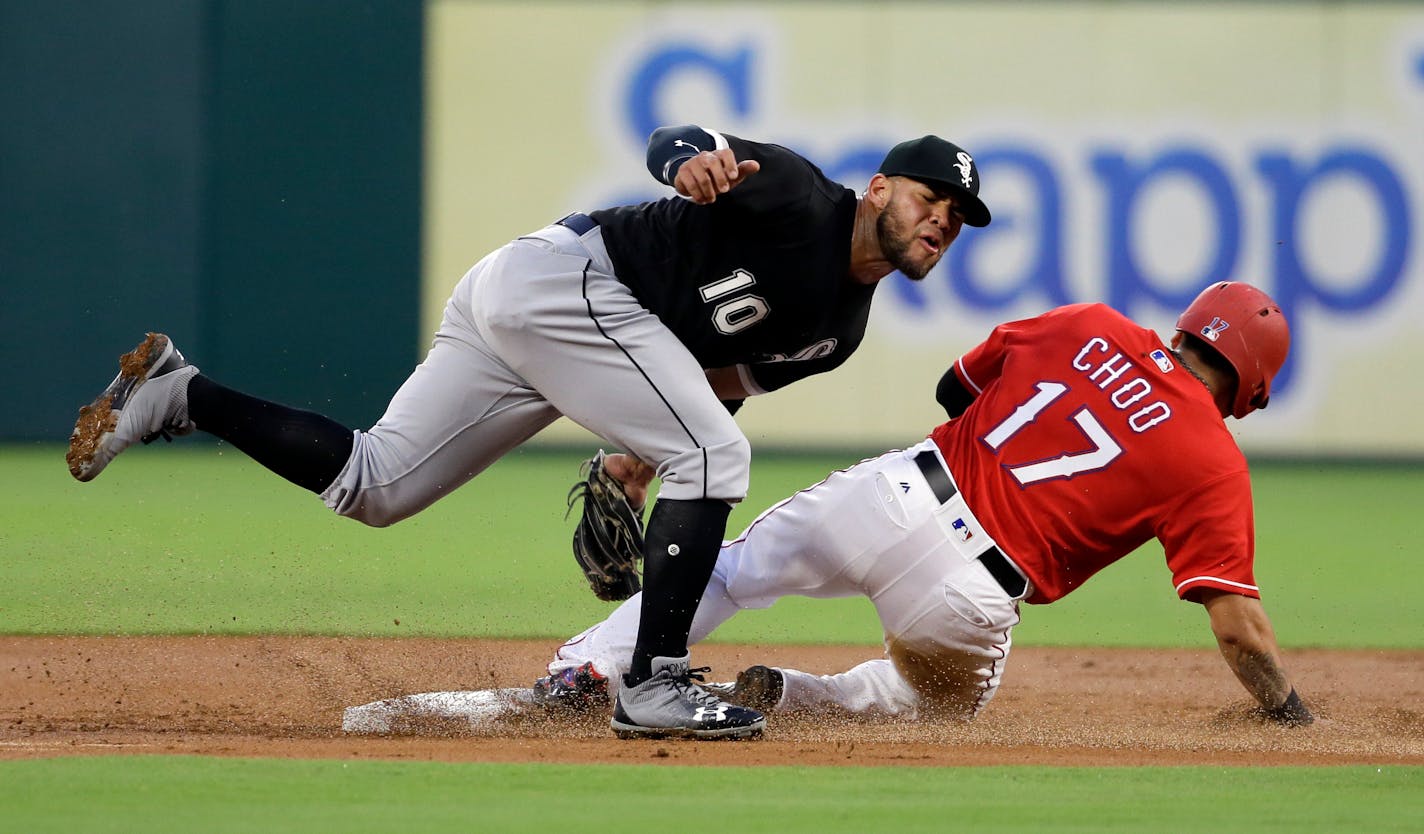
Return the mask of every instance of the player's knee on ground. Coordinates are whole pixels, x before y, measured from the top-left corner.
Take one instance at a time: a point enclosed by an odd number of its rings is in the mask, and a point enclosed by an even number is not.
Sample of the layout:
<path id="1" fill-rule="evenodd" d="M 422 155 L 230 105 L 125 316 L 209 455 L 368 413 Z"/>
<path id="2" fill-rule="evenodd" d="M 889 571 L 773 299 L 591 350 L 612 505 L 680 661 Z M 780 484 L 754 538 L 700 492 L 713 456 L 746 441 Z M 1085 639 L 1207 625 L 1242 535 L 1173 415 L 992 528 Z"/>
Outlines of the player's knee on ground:
<path id="1" fill-rule="evenodd" d="M 739 433 L 735 438 L 711 445 L 694 448 L 678 454 L 664 461 L 659 468 L 661 482 L 659 490 L 659 497 L 677 500 L 711 499 L 737 503 L 746 497 L 749 484 L 751 455 L 750 442 Z"/>
<path id="2" fill-rule="evenodd" d="M 889 655 L 897 670 L 919 695 L 918 713 L 924 718 L 969 720 L 973 718 L 992 697 L 998 686 L 992 663 L 984 658 L 953 648 L 925 644 L 909 645 L 893 640 L 888 645 Z"/>

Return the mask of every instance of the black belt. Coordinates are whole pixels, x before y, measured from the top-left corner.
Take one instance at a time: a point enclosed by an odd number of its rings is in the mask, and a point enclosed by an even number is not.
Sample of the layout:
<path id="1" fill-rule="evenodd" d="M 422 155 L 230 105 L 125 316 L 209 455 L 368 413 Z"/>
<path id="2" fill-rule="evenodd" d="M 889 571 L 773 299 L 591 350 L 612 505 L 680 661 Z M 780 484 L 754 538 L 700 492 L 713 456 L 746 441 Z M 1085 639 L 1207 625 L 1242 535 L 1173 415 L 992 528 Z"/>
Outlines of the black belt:
<path id="1" fill-rule="evenodd" d="M 1016 599 L 1022 597 L 1027 589 L 1027 581 L 996 546 L 991 546 L 977 557 L 995 580 L 1010 597 Z M 944 467 L 933 450 L 926 449 L 915 456 L 914 460 L 938 501 L 942 504 L 946 503 L 957 494 L 957 490 Z"/>
<path id="2" fill-rule="evenodd" d="M 580 236 L 586 234 L 599 224 L 586 214 L 578 213 L 572 213 L 561 219 L 556 221 L 556 225 L 564 226 Z"/>

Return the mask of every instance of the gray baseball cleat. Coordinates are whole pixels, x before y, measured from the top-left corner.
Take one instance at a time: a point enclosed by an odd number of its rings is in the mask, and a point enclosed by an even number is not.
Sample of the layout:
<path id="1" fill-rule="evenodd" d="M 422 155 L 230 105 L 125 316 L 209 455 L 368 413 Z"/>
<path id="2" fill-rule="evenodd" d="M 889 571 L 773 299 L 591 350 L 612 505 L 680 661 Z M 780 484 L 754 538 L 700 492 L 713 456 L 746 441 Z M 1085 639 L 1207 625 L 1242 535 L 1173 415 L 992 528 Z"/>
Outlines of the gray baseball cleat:
<path id="1" fill-rule="evenodd" d="M 651 738 L 682 737 L 698 739 L 736 739 L 760 736 L 765 728 L 765 717 L 757 711 L 725 702 L 699 685 L 705 668 L 689 669 L 689 655 L 678 658 L 656 657 L 652 660 L 653 677 L 635 686 L 623 685 L 616 696 L 610 725 L 619 738 Z"/>
<path id="2" fill-rule="evenodd" d="M 147 444 L 160 436 L 171 441 L 171 436 L 191 433 L 195 427 L 189 418 L 187 404 L 187 383 L 199 370 L 189 364 L 165 334 L 149 333 L 137 347 L 119 358 L 120 372 L 103 392 L 91 403 L 81 408 L 71 438 L 66 458 L 70 472 L 76 479 L 86 482 L 96 478 L 113 458 L 137 440 Z"/>

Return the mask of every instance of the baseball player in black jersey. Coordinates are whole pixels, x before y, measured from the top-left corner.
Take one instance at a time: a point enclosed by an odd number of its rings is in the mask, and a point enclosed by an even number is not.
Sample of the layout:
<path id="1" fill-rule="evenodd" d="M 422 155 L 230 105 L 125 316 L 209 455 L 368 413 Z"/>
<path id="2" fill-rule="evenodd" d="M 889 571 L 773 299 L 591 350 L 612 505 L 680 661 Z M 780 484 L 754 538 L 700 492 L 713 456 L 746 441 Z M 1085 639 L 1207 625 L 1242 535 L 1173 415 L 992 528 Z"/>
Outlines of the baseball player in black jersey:
<path id="1" fill-rule="evenodd" d="M 689 628 L 717 557 L 731 505 L 747 494 L 751 448 L 731 415 L 743 399 L 840 366 L 861 342 L 875 285 L 895 269 L 918 281 L 937 263 L 964 225 L 987 226 L 977 167 L 968 152 L 930 135 L 894 146 L 861 196 L 825 177 L 812 163 L 782 146 L 752 142 L 695 126 L 659 128 L 648 141 L 647 168 L 680 196 L 568 217 L 489 253 L 457 283 L 430 351 L 370 430 L 352 430 L 323 416 L 271 403 L 226 388 L 189 365 L 166 336 L 154 333 L 120 360 L 120 374 L 95 401 L 81 409 L 66 457 L 73 476 L 87 482 L 133 442 L 201 429 L 231 443 L 270 470 L 321 496 L 330 509 L 373 526 L 387 526 L 429 506 L 563 415 L 654 467 L 662 485 L 646 529 L 641 623 L 631 666 L 614 704 L 612 727 L 620 736 L 747 737 L 764 729 L 762 713 L 725 703 L 699 685 L 687 651 Z"/>

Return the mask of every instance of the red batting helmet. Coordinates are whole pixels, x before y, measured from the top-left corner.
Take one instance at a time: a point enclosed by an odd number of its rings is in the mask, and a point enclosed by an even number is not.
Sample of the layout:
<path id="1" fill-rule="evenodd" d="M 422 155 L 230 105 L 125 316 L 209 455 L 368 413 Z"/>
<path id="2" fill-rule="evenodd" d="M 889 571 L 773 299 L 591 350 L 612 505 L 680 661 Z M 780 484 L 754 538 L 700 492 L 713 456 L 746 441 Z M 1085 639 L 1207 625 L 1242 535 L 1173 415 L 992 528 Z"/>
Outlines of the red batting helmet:
<path id="1" fill-rule="evenodd" d="M 1198 338 L 1225 358 L 1237 373 L 1238 384 L 1231 414 L 1239 420 L 1252 411 L 1267 407 L 1272 379 L 1285 362 L 1290 346 L 1289 326 L 1279 306 L 1263 291 L 1245 283 L 1225 281 L 1209 286 L 1199 294 L 1178 319 L 1175 329 Z"/>

